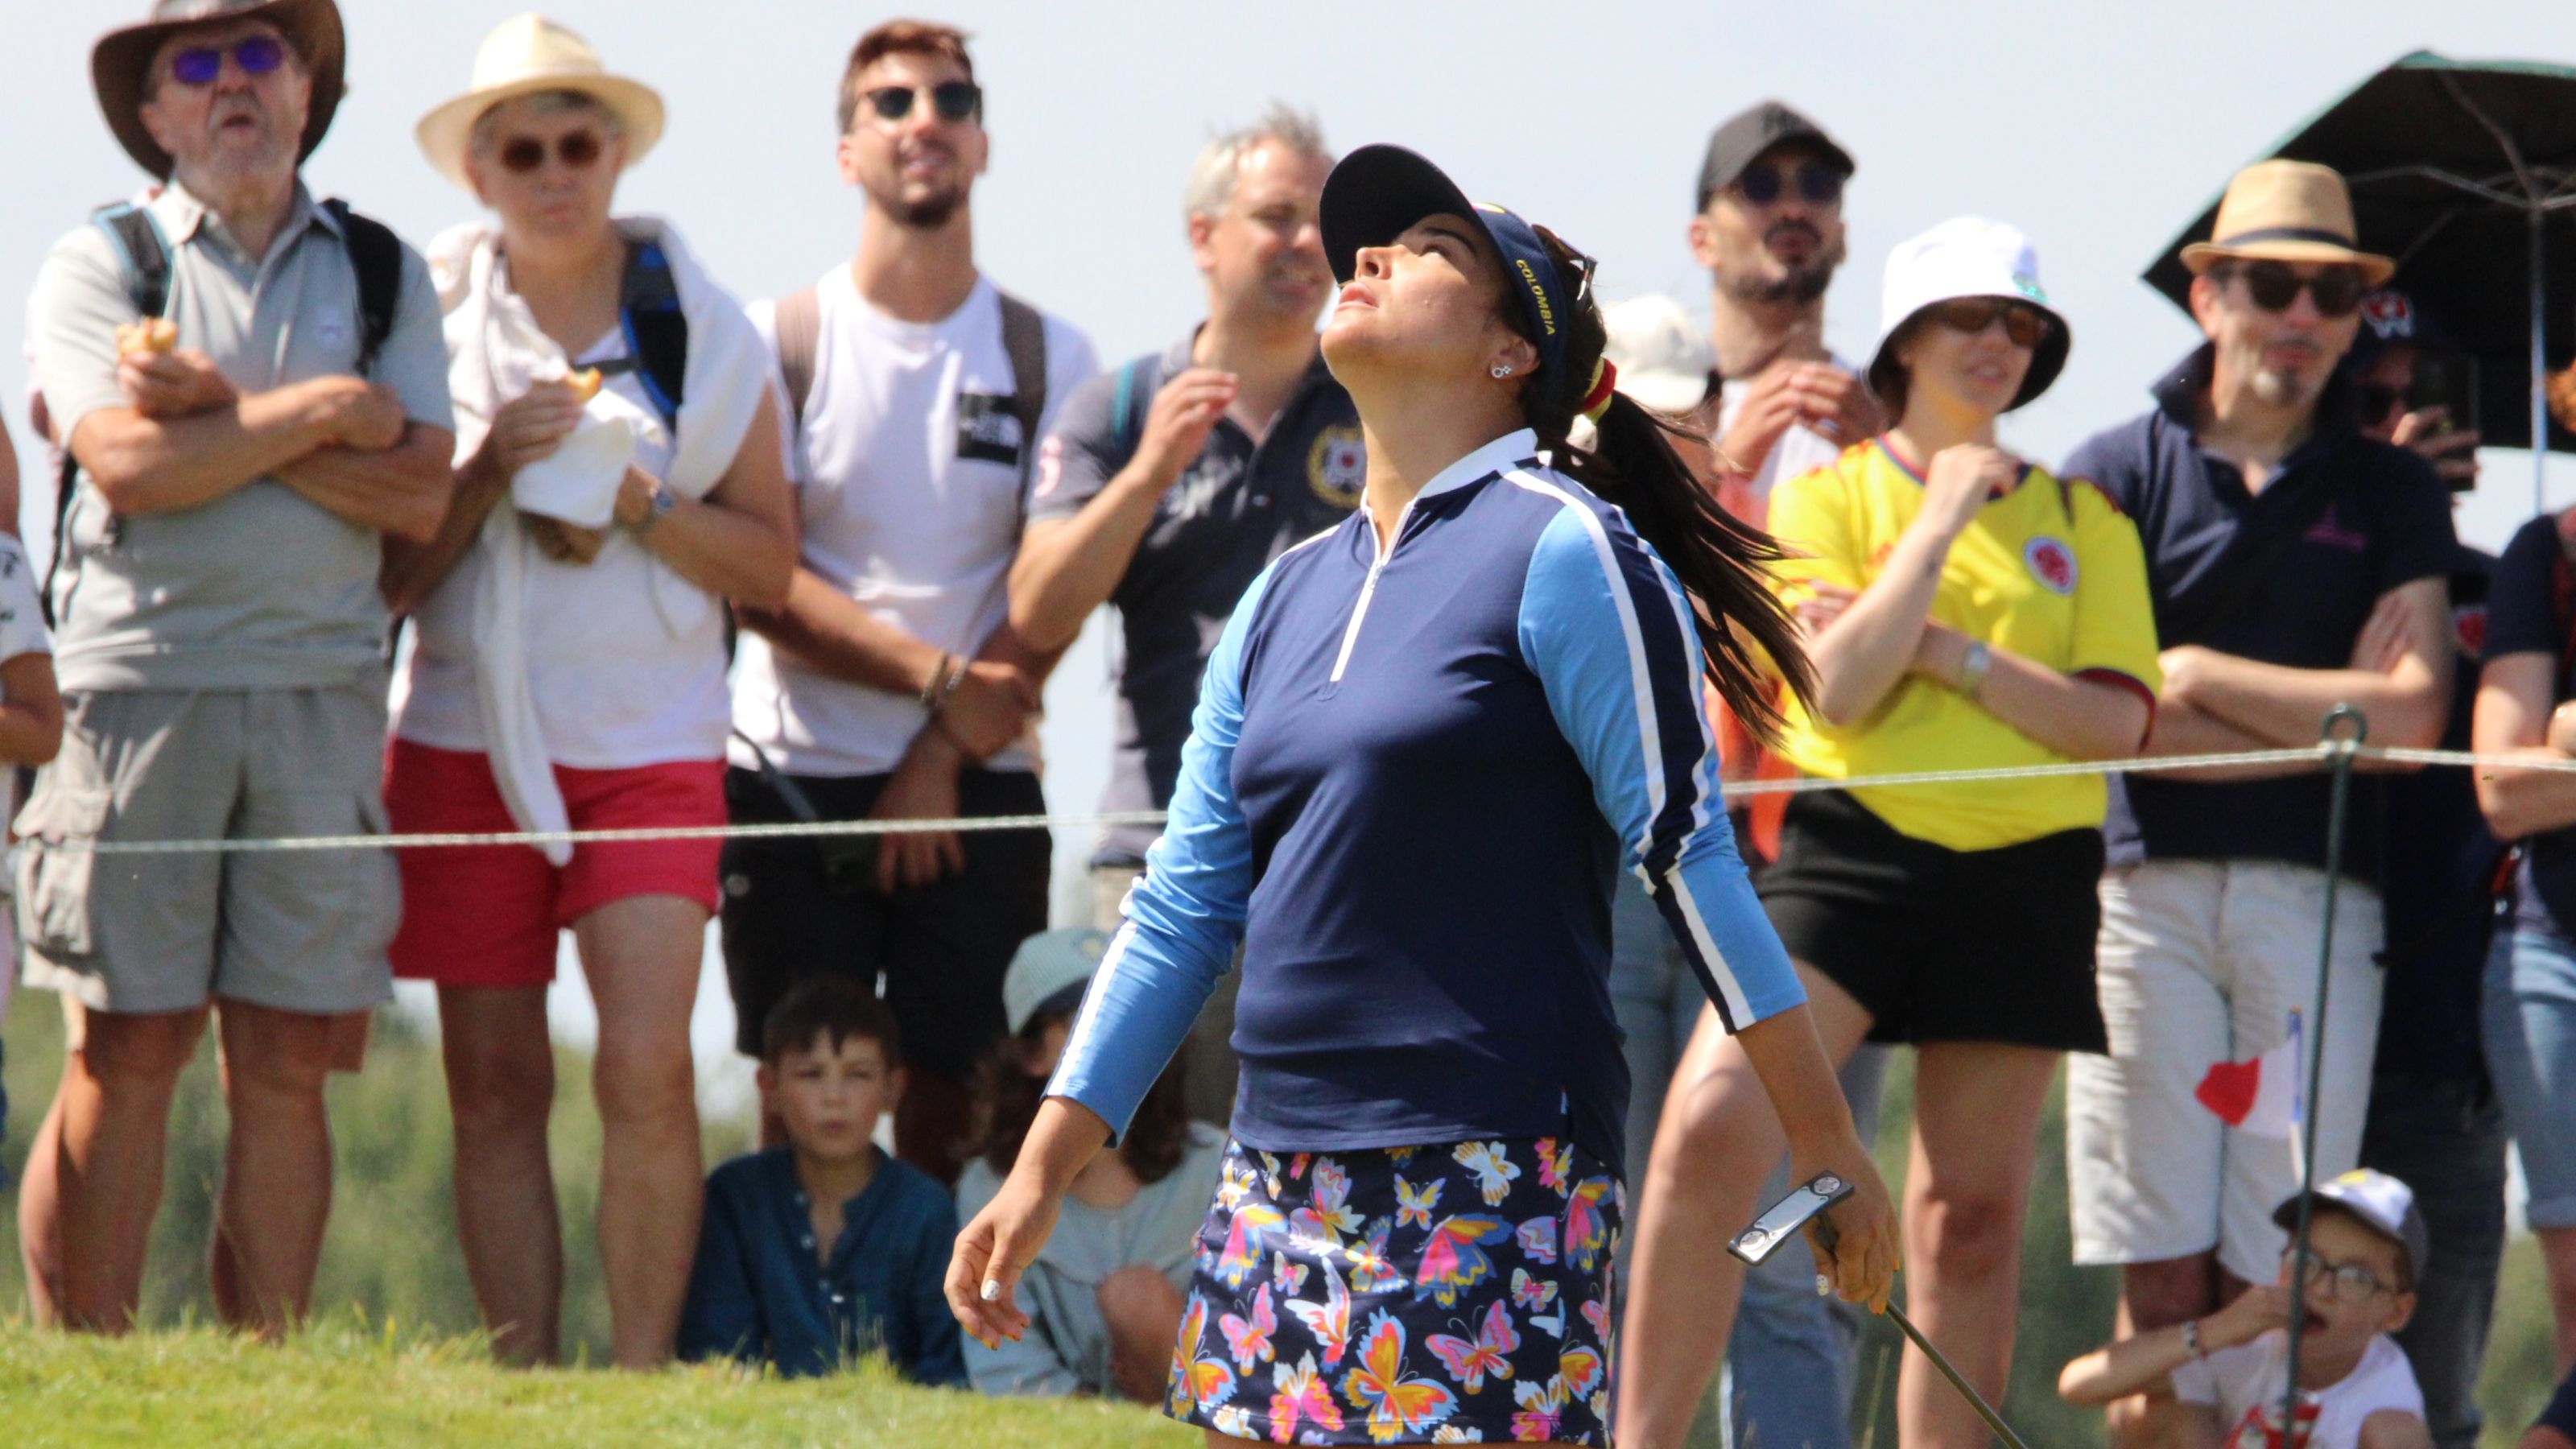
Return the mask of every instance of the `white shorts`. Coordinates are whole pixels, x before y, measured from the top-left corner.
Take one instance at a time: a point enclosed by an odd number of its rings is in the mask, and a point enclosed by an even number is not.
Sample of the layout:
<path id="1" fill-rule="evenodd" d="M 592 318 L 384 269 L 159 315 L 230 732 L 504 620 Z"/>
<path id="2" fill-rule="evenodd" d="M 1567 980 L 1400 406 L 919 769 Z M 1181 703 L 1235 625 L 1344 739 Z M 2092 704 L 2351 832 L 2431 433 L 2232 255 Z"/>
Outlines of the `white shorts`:
<path id="1" fill-rule="evenodd" d="M 2314 868 L 2264 861 L 2156 861 L 2112 869 L 2102 880 L 2098 986 L 2111 1052 L 2070 1056 L 2067 1109 L 2074 1260 L 2084 1265 L 2154 1262 L 2216 1249 L 2223 1268 L 2248 1282 L 2273 1282 L 2287 1236 L 2272 1223 L 2272 1214 L 2298 1187 L 2292 1143 L 2230 1128 L 2193 1095 L 2210 1066 L 2250 1059 L 2285 1040 L 2290 1008 L 2313 1014 L 2325 875 Z M 2368 1101 L 2381 1001 L 2382 910 L 2377 892 L 2346 879 L 2338 889 L 2317 1138 L 2319 1180 L 2356 1167 Z"/>

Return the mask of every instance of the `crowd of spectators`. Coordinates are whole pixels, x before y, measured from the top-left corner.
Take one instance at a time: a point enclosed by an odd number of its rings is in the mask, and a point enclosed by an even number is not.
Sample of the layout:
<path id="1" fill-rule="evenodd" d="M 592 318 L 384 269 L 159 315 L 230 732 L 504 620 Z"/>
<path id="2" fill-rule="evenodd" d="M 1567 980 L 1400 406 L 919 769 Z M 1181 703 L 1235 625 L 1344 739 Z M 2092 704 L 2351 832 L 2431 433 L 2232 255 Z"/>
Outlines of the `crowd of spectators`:
<path id="1" fill-rule="evenodd" d="M 36 278 L 29 330 L 38 433 L 61 461 L 54 558 L 0 538 L 0 762 L 38 768 L 15 822 L 24 977 L 62 994 L 71 1049 L 22 1177 L 21 1236 L 39 1322 L 116 1333 L 134 1325 L 177 1074 L 213 1022 L 231 1125 L 209 1272 L 225 1320 L 276 1337 L 307 1313 L 333 1176 L 323 1083 L 362 1066 L 366 1020 L 401 976 L 435 983 L 454 1137 L 460 1255 L 501 1359 L 556 1360 L 564 1254 L 545 1128 L 555 1086 L 545 1004 L 567 930 L 599 1016 L 600 1240 L 619 1363 L 734 1355 L 806 1374 L 876 1351 L 921 1383 L 1157 1400 L 1197 1356 L 1269 1357 L 1259 1324 L 1196 1322 L 1183 1303 L 1234 1094 L 1233 995 L 1220 990 L 1116 1147 L 1086 1168 L 1015 1305 L 1035 1331 L 997 1347 L 962 1338 L 939 1289 L 956 1226 L 1001 1191 L 1156 829 L 1112 828 L 1091 858 L 1093 921 L 1052 932 L 1045 828 L 272 854 L 96 855 L 112 842 L 1044 816 L 1034 729 L 1046 674 L 1098 607 L 1118 611 L 1110 811 L 1168 806 L 1209 652 L 1256 574 L 1362 503 L 1370 446 L 1315 340 L 1331 287 L 1316 216 L 1332 154 L 1313 119 L 1283 107 L 1209 142 L 1182 189 L 1205 319 L 1164 349 L 1103 369 L 1080 329 L 999 287 L 974 263 L 972 193 L 989 145 L 965 36 L 918 20 L 868 30 L 839 83 L 839 173 L 865 202 L 857 250 L 798 292 L 742 306 L 664 221 L 619 215 L 616 185 L 664 133 L 660 96 L 534 14 L 486 36 L 467 89 L 417 123 L 422 155 L 481 209 L 419 250 L 299 177 L 341 100 L 346 34 L 333 0 L 163 0 L 94 54 L 104 118 L 152 184 L 64 234 Z M 1889 1048 L 1916 1052 L 1905 1249 L 1914 1319 L 1990 1398 L 2005 1388 L 2038 1122 L 2065 1065 L 2076 1260 L 2121 1270 L 2121 1339 L 2066 1368 L 2066 1396 L 2107 1406 L 2120 1442 L 2225 1442 L 2266 1413 L 2294 1312 L 2319 1444 L 2467 1446 L 2503 1239 L 2506 1143 L 2520 1145 L 2567 1370 L 2576 1357 L 2576 937 L 2576 523 L 2535 518 L 2496 560 L 2455 541 L 2449 504 L 2475 478 L 2474 440 L 2414 385 L 2448 339 L 2356 232 L 2342 178 L 2300 162 L 2249 167 L 2185 261 L 2203 344 L 2153 382 L 2153 406 L 2049 467 L 2003 448 L 1996 421 L 2048 389 L 2075 341 L 2020 231 L 1961 217 L 1888 257 L 1873 355 L 1837 358 L 1822 341 L 1858 159 L 1808 116 L 1766 101 L 1715 128 L 1687 231 L 1710 282 L 1706 333 L 1660 297 L 1610 309 L 1620 386 L 1676 421 L 1716 503 L 1793 550 L 1776 572 L 1817 669 L 1773 753 L 1710 701 L 1732 782 L 2305 747 L 2331 707 L 2358 707 L 2376 745 L 2476 747 L 2533 766 L 2368 775 L 2330 852 L 2328 781 L 2303 763 L 1813 792 L 1738 810 L 1738 830 L 1866 1137 Z M 1637 882 L 1612 907 L 1607 989 L 1626 1035 L 1635 1241 L 1621 1245 L 1621 1442 L 1679 1444 L 1715 1377 L 1733 1443 L 1842 1445 L 1859 1315 L 1814 1295 L 1803 1262 L 1745 1274 L 1721 1245 L 1786 1183 L 1772 1110 Z M 2301 1176 L 2278 1132 L 2215 1112 L 2204 1079 L 2292 1040 L 2317 1052 L 2315 1273 L 2295 1284 L 2282 1257 Z M 687 1028 L 711 920 L 763 1106 L 763 1150 L 704 1173 Z M 1984 1443 L 1980 1422 L 1910 1354 L 1897 1393 L 1907 1445 Z M 2331 899 L 2333 1011 L 2302 1028 Z M 2568 1392 L 2529 1444 L 2576 1437 Z"/>

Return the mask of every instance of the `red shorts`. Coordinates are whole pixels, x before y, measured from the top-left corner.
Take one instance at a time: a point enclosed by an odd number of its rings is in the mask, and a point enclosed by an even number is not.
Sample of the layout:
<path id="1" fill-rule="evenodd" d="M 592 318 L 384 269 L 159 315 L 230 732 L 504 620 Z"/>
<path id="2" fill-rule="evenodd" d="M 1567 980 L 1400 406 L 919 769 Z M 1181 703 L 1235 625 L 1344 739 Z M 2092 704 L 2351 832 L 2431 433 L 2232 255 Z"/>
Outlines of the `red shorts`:
<path id="1" fill-rule="evenodd" d="M 397 851 L 404 911 L 390 953 L 395 976 L 465 987 L 541 987 L 554 979 L 558 931 L 603 904 L 641 895 L 674 895 L 716 910 L 719 839 L 709 838 L 578 845 L 568 865 L 558 868 L 529 846 L 432 847 Z M 574 830 L 723 825 L 728 820 L 720 758 L 603 770 L 553 767 Z M 484 753 L 440 749 L 396 738 L 388 748 L 384 800 L 395 833 L 484 833 L 516 830 Z"/>

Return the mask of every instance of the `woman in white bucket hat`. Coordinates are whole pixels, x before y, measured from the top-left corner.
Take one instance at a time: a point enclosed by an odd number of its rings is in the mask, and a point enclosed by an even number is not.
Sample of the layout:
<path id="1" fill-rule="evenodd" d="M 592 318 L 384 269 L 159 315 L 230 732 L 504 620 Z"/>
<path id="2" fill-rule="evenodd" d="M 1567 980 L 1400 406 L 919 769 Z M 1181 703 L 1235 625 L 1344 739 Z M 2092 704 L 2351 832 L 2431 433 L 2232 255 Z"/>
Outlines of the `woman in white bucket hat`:
<path id="1" fill-rule="evenodd" d="M 1777 569 L 1808 624 L 1819 686 L 1812 707 L 1793 703 L 1781 753 L 1807 775 L 1827 778 L 2128 757 L 2144 742 L 2160 675 L 2141 547 L 2134 528 L 2089 484 L 2060 481 L 1996 446 L 1997 418 L 2041 395 L 2064 365 L 2070 330 L 2047 300 L 2028 239 L 1998 222 L 1959 218 L 1900 244 L 1887 263 L 1882 327 L 1866 375 L 1896 421 L 1886 434 L 1775 490 L 1769 524 L 1793 556 Z M 1788 806 L 1777 861 L 1758 883 L 1766 911 L 1797 964 L 1837 1063 L 1869 1041 L 1917 1049 L 1916 1131 L 1904 1222 L 1910 1312 L 1988 1398 L 2000 1401 L 2011 1359 L 2018 1247 L 2040 1113 L 2061 1054 L 2105 1046 L 2092 977 L 2106 792 L 2098 776 L 1803 793 Z M 1702 1375 L 1717 1362 L 1741 1278 L 1712 1246 L 1742 1225 L 1699 1222 L 1692 1206 L 1772 1167 L 1724 1149 L 1750 1114 L 1768 1112 L 1734 1048 L 1704 1022 L 1672 1093 L 1642 1203 L 1627 1341 L 1648 1344 L 1705 1335 Z M 1987 1443 L 1985 1424 L 1909 1350 L 1899 1387 L 1900 1439 L 1909 1446 Z"/>
<path id="2" fill-rule="evenodd" d="M 658 219 L 611 216 L 616 180 L 660 138 L 664 107 L 642 83 L 608 74 L 582 38 L 537 15 L 506 20 L 481 42 L 470 89 L 422 118 L 417 137 L 432 166 L 489 206 L 498 219 L 452 228 L 428 248 L 446 317 L 458 438 L 455 501 L 433 542 L 388 555 L 387 593 L 419 625 L 408 667 L 395 688 L 386 793 L 394 829 L 408 832 L 722 825 L 726 600 L 772 607 L 784 598 L 793 565 L 792 512 L 764 349 L 747 316 Z M 555 1358 L 563 1269 L 545 1127 L 553 1089 L 545 1000 L 563 928 L 573 931 L 600 1018 L 596 1095 L 605 1107 L 599 1237 L 618 1363 L 647 1366 L 669 1357 L 697 1237 L 701 1176 L 688 1031 L 705 925 L 717 902 L 716 841 L 659 841 L 403 852 L 404 919 L 392 951 L 397 974 L 438 983 L 464 1257 L 499 1357 L 527 1363 Z"/>

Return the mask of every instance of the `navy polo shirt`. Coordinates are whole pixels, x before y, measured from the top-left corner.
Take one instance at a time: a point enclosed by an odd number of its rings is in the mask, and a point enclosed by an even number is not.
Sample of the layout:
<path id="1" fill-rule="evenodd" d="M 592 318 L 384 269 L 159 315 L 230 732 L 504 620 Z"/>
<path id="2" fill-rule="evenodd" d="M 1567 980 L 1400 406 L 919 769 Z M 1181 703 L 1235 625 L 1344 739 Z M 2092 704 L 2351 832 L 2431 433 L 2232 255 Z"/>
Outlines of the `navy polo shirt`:
<path id="1" fill-rule="evenodd" d="M 1318 355 L 1259 443 L 1230 417 L 1219 418 L 1199 453 L 1168 489 L 1109 601 L 1118 611 L 1123 646 L 1116 669 L 1116 728 L 1103 812 L 1155 811 L 1169 806 L 1207 659 L 1237 602 L 1261 570 L 1290 547 L 1338 523 L 1358 505 L 1367 469 L 1356 408 Z M 1090 379 L 1068 396 L 1041 451 L 1029 516 L 1032 522 L 1072 518 L 1131 462 L 1153 397 L 1170 378 L 1191 367 L 1197 328 L 1165 350 Z M 1106 830 L 1094 865 L 1140 868 L 1159 827 L 1132 824 Z"/>
<path id="2" fill-rule="evenodd" d="M 2386 778 L 2385 976 L 2377 1070 L 2482 1088 L 2486 1080 L 2481 1041 L 2480 986 L 2494 919 L 2491 889 L 2502 847 L 2489 831 L 2469 770 L 2432 768 Z M 2490 632 L 2490 586 L 2495 557 L 2460 544 L 2449 571 L 2452 628 L 2459 659 L 2442 749 L 2468 750 L 2479 671 Z"/>
<path id="3" fill-rule="evenodd" d="M 716 1169 L 707 1182 L 700 1239 L 677 1337 L 678 1356 L 691 1360 L 724 1357 L 774 1364 L 785 1377 L 826 1374 L 858 1355 L 882 1352 L 902 1376 L 917 1383 L 963 1387 L 967 1382 L 960 1329 L 946 1303 L 942 1284 L 959 1225 L 949 1192 L 917 1168 L 883 1155 L 867 1187 L 843 1206 L 843 1231 L 826 1256 L 817 1250 L 808 1201 L 787 1146 L 739 1156 Z"/>
<path id="4" fill-rule="evenodd" d="M 2062 476 L 2094 482 L 2136 525 L 2145 549 L 2150 593 L 2162 647 L 2191 644 L 2282 667 L 2323 670 L 2349 667 L 2352 649 L 2380 596 L 2407 583 L 2449 573 L 2455 543 L 2447 490 L 2428 462 L 2413 452 L 2361 436 L 2349 387 L 2338 376 L 2321 400 L 2314 434 L 2286 457 L 2259 494 L 2248 491 L 2241 469 L 2199 446 L 2193 428 L 2209 387 L 2213 349 L 2205 344 L 2155 387 L 2155 408 L 2084 443 L 2068 457 Z M 2262 781 L 2202 784 L 2156 775 L 2114 776 L 2104 832 L 2109 861 L 2116 866 L 2151 859 L 2261 859 L 2324 867 L 2330 786 L 2322 772 Z M 2372 882 L 2382 866 L 2384 806 L 2380 780 L 2364 777 L 2350 790 L 2345 873 Z M 2322 490 L 2332 501 L 2224 616 L 2215 617 L 2260 539 Z"/>
<path id="5" fill-rule="evenodd" d="M 1212 656 L 1170 818 L 1087 994 L 1049 1093 L 1078 1100 L 1121 1131 L 1241 943 L 1243 976 L 1232 1043 L 1243 1061 L 1232 1131 L 1248 1148 L 1333 1151 L 1567 1136 L 1618 1171 L 1628 1084 L 1607 986 L 1613 873 L 1625 867 L 1644 882 L 1727 1027 L 1737 1029 L 1804 1000 L 1793 969 L 1752 891 L 1717 792 L 1717 757 L 1700 704 L 1701 659 L 1682 588 L 1615 508 L 1536 460 L 1535 435 L 1519 430 L 1470 453 L 1424 485 L 1382 549 L 1365 513 L 1281 557 L 1250 590 Z"/>

